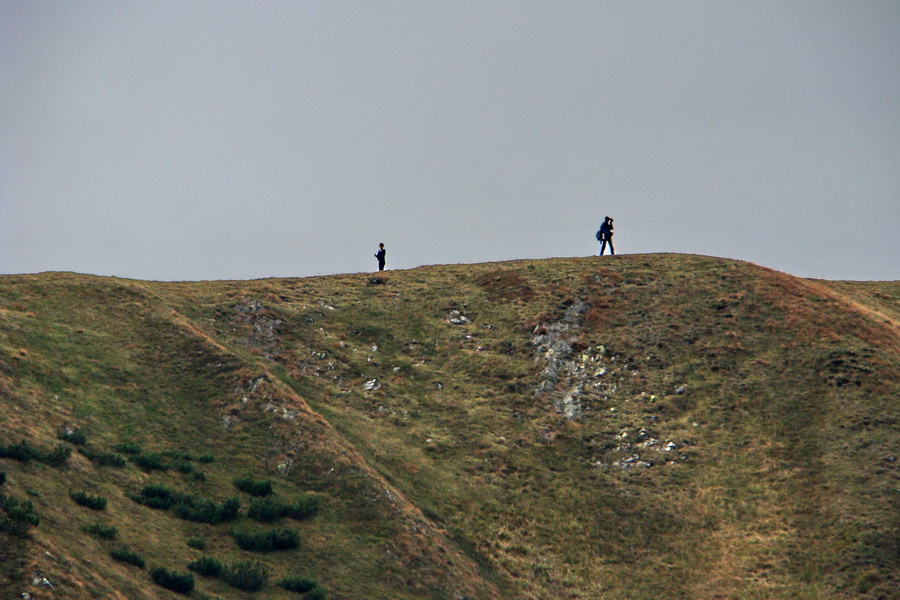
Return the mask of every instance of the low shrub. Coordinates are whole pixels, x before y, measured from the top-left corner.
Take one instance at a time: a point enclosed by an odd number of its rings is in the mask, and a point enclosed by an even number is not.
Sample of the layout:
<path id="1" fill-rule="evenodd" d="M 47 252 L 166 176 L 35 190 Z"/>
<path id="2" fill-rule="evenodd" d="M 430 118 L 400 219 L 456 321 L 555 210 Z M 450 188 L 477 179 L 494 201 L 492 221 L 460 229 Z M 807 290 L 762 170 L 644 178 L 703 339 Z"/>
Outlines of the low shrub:
<path id="1" fill-rule="evenodd" d="M 70 498 L 78 504 L 94 510 L 105 510 L 107 503 L 107 501 L 105 497 L 97 495 L 92 495 L 82 491 L 69 491 Z"/>
<path id="2" fill-rule="evenodd" d="M 188 495 L 175 505 L 173 509 L 176 516 L 189 521 L 210 524 L 217 524 L 234 520 L 238 515 L 240 504 L 236 498 L 231 498 L 220 504 L 208 499 Z"/>
<path id="3" fill-rule="evenodd" d="M 101 524 L 101 523 L 85 526 L 84 531 L 103 539 L 115 539 L 117 535 L 117 528 L 114 526 Z"/>
<path id="4" fill-rule="evenodd" d="M 193 537 L 188 539 L 186 543 L 190 547 L 195 549 L 202 550 L 206 549 L 207 544 L 205 539 L 201 537 Z"/>
<path id="5" fill-rule="evenodd" d="M 270 497 L 265 497 L 252 500 L 247 513 L 248 518 L 261 522 L 271 522 L 276 521 L 285 516 L 288 507 L 278 499 Z"/>
<path id="6" fill-rule="evenodd" d="M 33 459 L 37 460 L 41 456 L 41 452 L 23 440 L 22 442 L 11 444 L 6 446 L 0 445 L 0 458 L 7 458 L 20 461 L 20 462 L 27 463 Z"/>
<path id="7" fill-rule="evenodd" d="M 89 459 L 93 463 L 98 466 L 108 466 L 120 468 L 125 467 L 127 462 L 124 456 L 114 453 L 105 453 L 86 447 L 79 448 L 79 452 Z"/>
<path id="8" fill-rule="evenodd" d="M 260 590 L 265 585 L 268 580 L 269 573 L 266 566 L 257 562 L 244 561 L 231 564 L 223 573 L 222 578 L 227 584 L 238 589 L 251 592 Z"/>
<path id="9" fill-rule="evenodd" d="M 182 461 L 175 464 L 175 470 L 181 473 L 186 474 L 192 473 L 194 470 L 193 464 L 188 461 Z"/>
<path id="10" fill-rule="evenodd" d="M 0 485 L 4 484 L 6 481 L 6 474 L 4 471 L 0 471 Z"/>
<path id="11" fill-rule="evenodd" d="M 224 571 L 224 567 L 222 563 L 214 558 L 208 556 L 204 556 L 186 565 L 188 569 L 206 577 L 220 577 Z"/>
<path id="12" fill-rule="evenodd" d="M 298 547 L 299 543 L 299 536 L 297 532 L 286 528 L 273 529 L 273 530 L 251 532 L 234 530 L 230 533 L 240 548 L 244 550 L 259 552 L 268 552 L 293 549 Z"/>
<path id="13" fill-rule="evenodd" d="M 234 520 L 239 514 L 240 504 L 238 498 L 231 498 L 220 504 L 208 499 L 187 493 L 174 491 L 161 484 L 149 484 L 143 488 L 139 494 L 129 494 L 128 497 L 134 501 L 154 509 L 163 510 L 173 509 L 176 516 L 189 521 L 210 524 L 217 524 Z"/>
<path id="14" fill-rule="evenodd" d="M 48 453 L 42 453 L 39 460 L 51 466 L 61 466 L 66 463 L 72 452 L 72 447 L 64 444 L 59 444 L 54 450 Z"/>
<path id="15" fill-rule="evenodd" d="M 71 454 L 72 448 L 64 444 L 59 444 L 52 452 L 45 452 L 29 444 L 25 441 L 5 446 L 0 445 L 0 458 L 7 458 L 26 463 L 34 460 L 48 464 L 52 466 L 60 466 L 65 463 Z"/>
<path id="16" fill-rule="evenodd" d="M 64 428 L 57 432 L 57 438 L 63 441 L 76 445 L 82 445 L 86 443 L 87 439 L 85 434 L 81 430 Z"/>
<path id="17" fill-rule="evenodd" d="M 161 567 L 156 567 L 150 573 L 151 577 L 156 584 L 162 587 L 181 594 L 188 594 L 193 590 L 195 583 L 193 575 L 189 573 L 180 573 Z"/>
<path id="18" fill-rule="evenodd" d="M 320 587 L 317 587 L 304 595 L 304 600 L 325 600 L 326 594 L 324 589 Z"/>
<path id="19" fill-rule="evenodd" d="M 140 454 L 143 452 L 141 445 L 136 442 L 132 441 L 127 441 L 115 445 L 114 448 L 116 451 L 130 456 Z"/>
<path id="20" fill-rule="evenodd" d="M 145 471 L 153 471 L 155 470 L 164 471 L 169 469 L 169 465 L 166 460 L 163 454 L 159 453 L 139 453 L 131 456 L 131 461 Z"/>
<path id="21" fill-rule="evenodd" d="M 260 497 L 271 495 L 273 490 L 271 480 L 255 480 L 249 477 L 242 477 L 233 480 L 234 485 L 240 490 L 252 496 Z"/>
<path id="22" fill-rule="evenodd" d="M 272 497 L 266 497 L 253 500 L 248 510 L 247 517 L 260 522 L 272 522 L 284 517 L 289 517 L 299 521 L 308 518 L 318 513 L 318 498 L 310 496 L 302 496 L 291 505 Z"/>
<path id="23" fill-rule="evenodd" d="M 145 568 L 145 562 L 142 556 L 124 546 L 123 546 L 110 550 L 110 554 L 113 559 L 118 561 L 133 565 L 141 569 Z"/>
<path id="24" fill-rule="evenodd" d="M 279 586 L 288 591 L 300 593 L 310 592 L 317 587 L 317 582 L 314 580 L 309 578 L 298 576 L 292 576 L 283 579 L 277 583 Z"/>
<path id="25" fill-rule="evenodd" d="M 198 462 L 207 464 L 215 461 L 214 455 L 207 453 L 206 454 L 200 455 L 197 459 Z"/>
<path id="26" fill-rule="evenodd" d="M 4 512 L 0 517 L 0 531 L 5 531 L 16 537 L 24 538 L 28 536 L 28 528 L 39 524 L 39 518 L 34 512 L 34 508 L 33 503 L 29 500 L 19 500 L 0 492 L 0 507 Z"/>
<path id="27" fill-rule="evenodd" d="M 301 520 L 309 518 L 317 514 L 319 509 L 319 498 L 314 496 L 301 496 L 290 506 L 286 516 L 296 520 Z"/>

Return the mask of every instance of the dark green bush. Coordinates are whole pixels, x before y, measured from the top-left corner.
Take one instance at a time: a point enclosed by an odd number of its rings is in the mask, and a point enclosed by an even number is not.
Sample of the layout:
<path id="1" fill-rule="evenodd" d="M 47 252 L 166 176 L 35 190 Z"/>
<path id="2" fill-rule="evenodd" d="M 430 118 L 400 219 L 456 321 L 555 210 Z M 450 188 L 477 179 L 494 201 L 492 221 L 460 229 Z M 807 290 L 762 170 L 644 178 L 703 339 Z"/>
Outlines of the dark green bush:
<path id="1" fill-rule="evenodd" d="M 193 472 L 194 468 L 192 463 L 188 461 L 182 461 L 175 464 L 175 470 L 181 473 L 188 474 Z"/>
<path id="2" fill-rule="evenodd" d="M 305 593 L 311 591 L 317 587 L 317 583 L 315 580 L 299 576 L 292 576 L 283 579 L 277 583 L 279 586 L 288 591 L 300 593 Z"/>
<path id="3" fill-rule="evenodd" d="M 82 491 L 69 491 L 70 498 L 78 504 L 94 510 L 105 510 L 107 503 L 107 501 L 105 497 L 99 495 L 95 496 Z"/>
<path id="4" fill-rule="evenodd" d="M 207 454 L 200 455 L 197 459 L 198 462 L 203 463 L 210 463 L 214 462 L 215 458 L 212 454 L 206 453 Z"/>
<path id="5" fill-rule="evenodd" d="M 188 569 L 206 577 L 220 577 L 224 571 L 224 567 L 222 563 L 214 558 L 208 556 L 204 556 L 186 565 Z"/>
<path id="6" fill-rule="evenodd" d="M 318 498 L 310 496 L 301 496 L 292 504 L 288 504 L 273 497 L 266 497 L 253 500 L 248 510 L 247 517 L 260 522 L 272 522 L 284 517 L 289 517 L 299 521 L 315 515 L 318 511 Z"/>
<path id="7" fill-rule="evenodd" d="M 299 535 L 295 531 L 285 528 L 273 529 L 273 530 L 250 532 L 233 530 L 231 534 L 240 548 L 244 550 L 259 552 L 268 552 L 293 549 L 298 547 L 299 543 Z"/>
<path id="8" fill-rule="evenodd" d="M 117 452 L 128 455 L 136 455 L 142 453 L 142 446 L 136 442 L 132 441 L 127 441 L 115 445 L 114 448 Z"/>
<path id="9" fill-rule="evenodd" d="M 188 521 L 211 524 L 217 524 L 233 520 L 237 517 L 240 505 L 236 498 L 231 498 L 220 504 L 208 499 L 194 496 L 186 496 L 173 506 L 174 512 L 178 517 Z"/>
<path id="10" fill-rule="evenodd" d="M 118 561 L 133 565 L 141 569 L 145 568 L 145 562 L 142 556 L 124 546 L 121 546 L 110 551 L 112 558 Z"/>
<path id="11" fill-rule="evenodd" d="M 6 481 L 6 474 L 4 471 L 0 471 L 0 485 L 4 484 Z"/>
<path id="12" fill-rule="evenodd" d="M 248 518 L 261 522 L 271 522 L 276 521 L 285 516 L 288 507 L 278 499 L 269 497 L 254 499 L 251 503 L 247 514 Z"/>
<path id="13" fill-rule="evenodd" d="M 6 446 L 0 445 L 0 458 L 7 458 L 20 461 L 27 464 L 31 459 L 39 460 L 42 454 L 39 450 L 29 445 L 24 439 L 23 442 L 11 444 Z"/>
<path id="14" fill-rule="evenodd" d="M 61 466 L 66 463 L 72 452 L 72 447 L 64 444 L 60 444 L 52 451 L 48 453 L 42 453 L 39 459 L 49 465 L 54 466 Z"/>
<path id="15" fill-rule="evenodd" d="M 187 540 L 187 545 L 192 548 L 200 550 L 204 550 L 207 546 L 205 538 L 200 537 L 192 537 Z"/>
<path id="16" fill-rule="evenodd" d="M 131 494 L 127 496 L 134 501 L 154 509 L 163 510 L 172 509 L 176 516 L 188 521 L 212 524 L 217 524 L 233 520 L 238 516 L 240 505 L 238 498 L 231 498 L 220 504 L 208 499 L 186 493 L 174 491 L 161 484 L 149 484 L 142 489 L 140 494 Z"/>
<path id="17" fill-rule="evenodd" d="M 249 477 L 242 477 L 233 480 L 234 485 L 240 490 L 252 496 L 259 497 L 270 495 L 273 491 L 272 486 L 272 482 L 269 480 L 255 480 Z"/>
<path id="18" fill-rule="evenodd" d="M 326 594 L 324 589 L 320 587 L 317 587 L 304 595 L 304 600 L 325 600 Z"/>
<path id="19" fill-rule="evenodd" d="M 169 469 L 169 465 L 166 460 L 163 454 L 159 453 L 139 453 L 131 456 L 131 461 L 145 471 L 152 471 L 157 470 L 164 471 Z"/>
<path id="20" fill-rule="evenodd" d="M 33 503 L 29 500 L 18 500 L 0 492 L 0 507 L 5 513 L 0 515 L 0 531 L 5 531 L 17 537 L 24 538 L 28 536 L 28 530 L 30 526 L 35 526 L 39 524 L 39 518 L 34 512 L 34 508 Z"/>
<path id="21" fill-rule="evenodd" d="M 151 577 L 156 584 L 177 593 L 186 594 L 190 593 L 193 589 L 195 584 L 193 575 L 189 573 L 180 573 L 161 567 L 152 569 L 150 573 Z"/>
<path id="22" fill-rule="evenodd" d="M 57 438 L 66 442 L 77 445 L 82 445 L 86 443 L 87 439 L 85 434 L 81 430 L 77 429 L 72 430 L 68 429 L 63 429 L 57 432 Z"/>
<path id="23" fill-rule="evenodd" d="M 124 456 L 114 453 L 106 453 L 94 450 L 87 447 L 81 447 L 78 451 L 98 466 L 108 466 L 121 468 L 126 466 L 127 462 Z"/>
<path id="24" fill-rule="evenodd" d="M 312 496 L 300 496 L 293 504 L 289 506 L 286 516 L 296 520 L 301 520 L 312 517 L 318 513 L 319 507 L 319 501 L 318 497 Z"/>
<path id="25" fill-rule="evenodd" d="M 231 586 L 244 591 L 258 591 L 266 584 L 269 574 L 267 567 L 261 563 L 245 561 L 231 564 L 223 573 L 222 579 Z"/>
<path id="26" fill-rule="evenodd" d="M 115 539 L 117 535 L 117 529 L 115 526 L 100 524 L 102 523 L 98 523 L 84 527 L 83 531 L 104 539 Z"/>

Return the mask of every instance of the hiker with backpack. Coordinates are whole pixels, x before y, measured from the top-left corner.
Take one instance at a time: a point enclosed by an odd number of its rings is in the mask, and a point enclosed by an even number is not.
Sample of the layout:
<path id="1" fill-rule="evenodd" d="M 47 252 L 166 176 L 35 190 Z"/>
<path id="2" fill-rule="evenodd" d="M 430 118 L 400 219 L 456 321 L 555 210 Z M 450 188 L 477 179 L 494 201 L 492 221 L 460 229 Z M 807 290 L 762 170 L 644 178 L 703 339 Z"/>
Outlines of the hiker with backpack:
<path id="1" fill-rule="evenodd" d="M 596 239 L 601 242 L 601 246 L 599 255 L 602 256 L 608 242 L 611 255 L 615 256 L 615 253 L 612 241 L 613 231 L 613 219 L 607 215 L 604 222 L 600 227 L 596 234 Z"/>
<path id="2" fill-rule="evenodd" d="M 380 243 L 378 252 L 374 255 L 378 262 L 378 270 L 383 271 L 385 267 L 386 261 L 385 257 L 386 255 L 386 251 L 384 245 L 384 243 Z"/>

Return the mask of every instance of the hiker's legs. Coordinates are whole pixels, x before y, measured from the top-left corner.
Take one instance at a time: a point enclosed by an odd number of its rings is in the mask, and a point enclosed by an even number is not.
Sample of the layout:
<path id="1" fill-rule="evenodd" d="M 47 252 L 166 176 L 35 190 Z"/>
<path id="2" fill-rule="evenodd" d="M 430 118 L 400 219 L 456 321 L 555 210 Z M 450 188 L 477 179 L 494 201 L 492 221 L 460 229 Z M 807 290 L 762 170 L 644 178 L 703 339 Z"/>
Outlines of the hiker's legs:
<path id="1" fill-rule="evenodd" d="M 612 255 L 614 256 L 615 255 L 614 246 L 613 248 L 612 238 L 610 237 L 608 241 L 611 254 Z"/>
<path id="2" fill-rule="evenodd" d="M 601 241 L 601 246 L 599 256 L 603 256 L 606 246 L 607 242 L 605 239 Z"/>

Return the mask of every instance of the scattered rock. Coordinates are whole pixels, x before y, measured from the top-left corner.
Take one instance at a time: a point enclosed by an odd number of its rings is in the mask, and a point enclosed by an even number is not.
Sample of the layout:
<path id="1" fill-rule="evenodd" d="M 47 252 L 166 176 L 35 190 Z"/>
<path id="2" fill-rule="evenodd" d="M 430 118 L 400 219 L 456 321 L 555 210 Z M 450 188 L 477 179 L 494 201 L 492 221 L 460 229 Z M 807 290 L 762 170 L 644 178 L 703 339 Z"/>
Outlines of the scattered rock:
<path id="1" fill-rule="evenodd" d="M 381 383 L 376 380 L 378 379 L 374 379 L 367 381 L 363 386 L 364 391 L 375 391 L 381 388 Z"/>
<path id="2" fill-rule="evenodd" d="M 676 443 L 669 441 L 664 448 L 665 453 L 666 452 L 670 452 L 677 448 Z"/>
<path id="3" fill-rule="evenodd" d="M 675 393 L 676 395 L 680 395 L 684 394 L 687 390 L 687 386 L 685 385 L 681 385 L 675 389 Z"/>
<path id="4" fill-rule="evenodd" d="M 470 322 L 470 320 L 458 310 L 451 310 L 447 317 L 447 321 L 451 324 L 456 325 L 462 325 Z"/>

